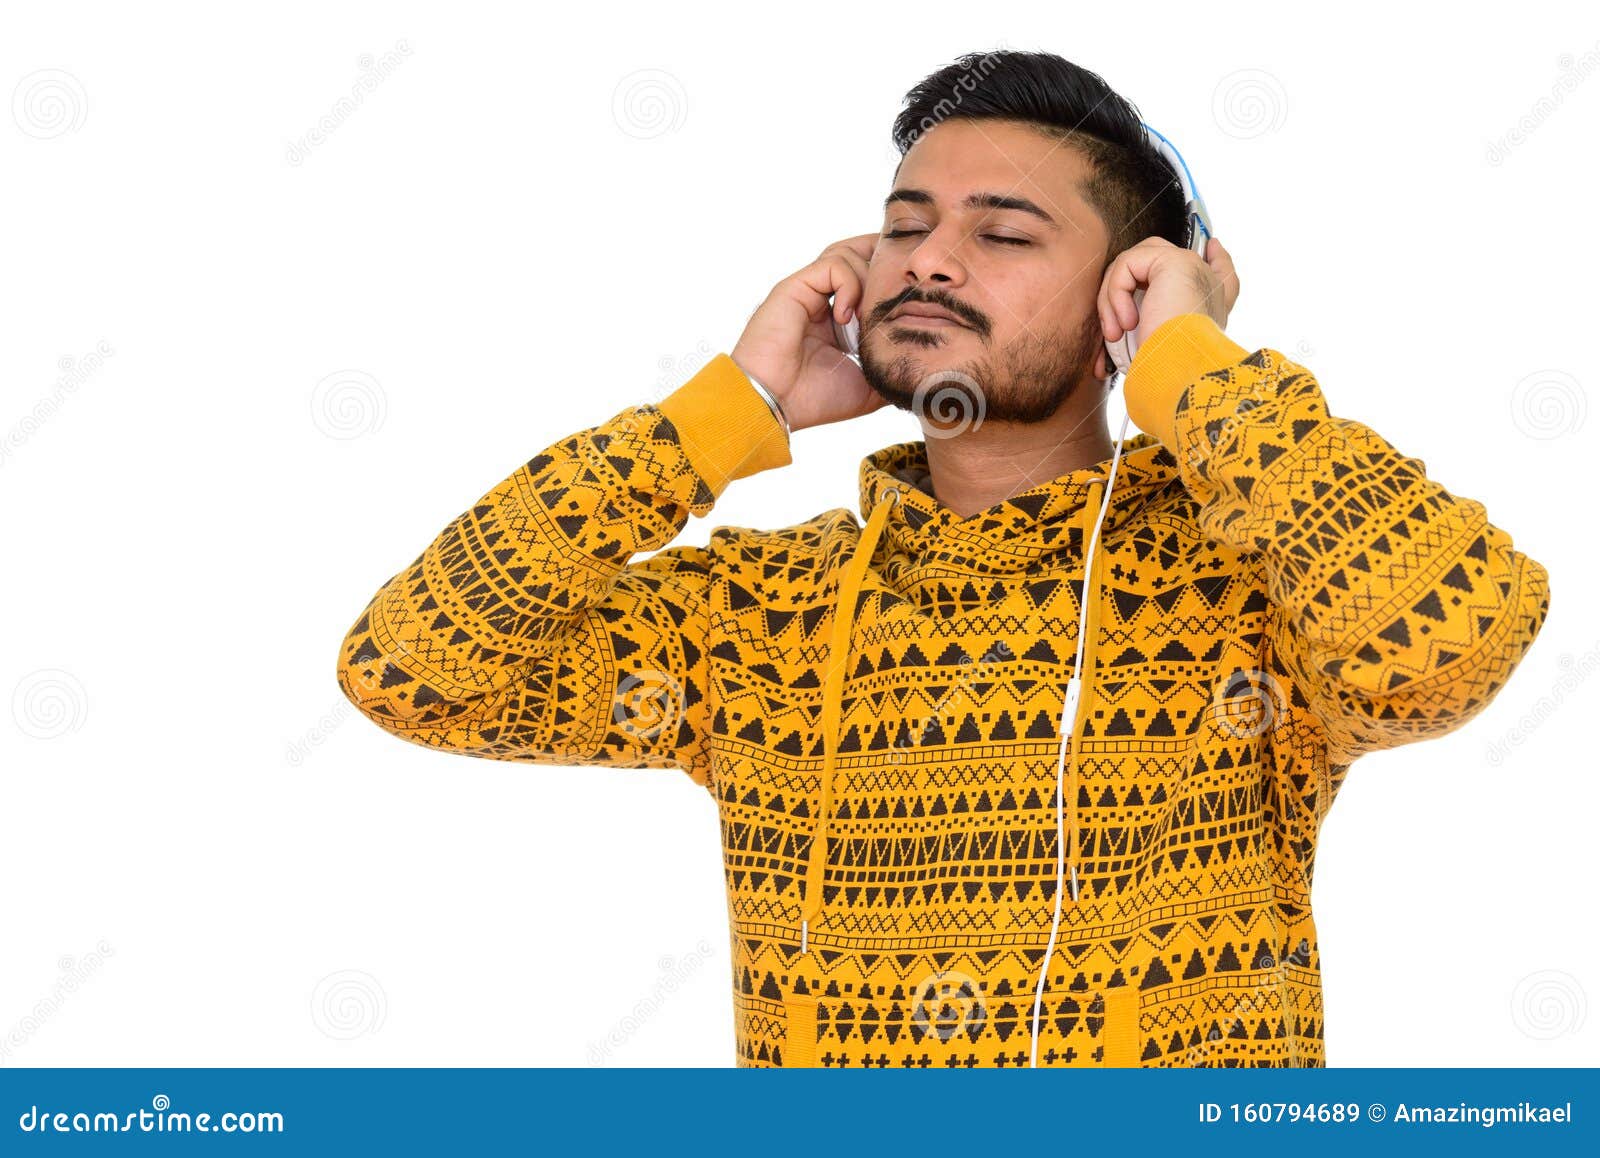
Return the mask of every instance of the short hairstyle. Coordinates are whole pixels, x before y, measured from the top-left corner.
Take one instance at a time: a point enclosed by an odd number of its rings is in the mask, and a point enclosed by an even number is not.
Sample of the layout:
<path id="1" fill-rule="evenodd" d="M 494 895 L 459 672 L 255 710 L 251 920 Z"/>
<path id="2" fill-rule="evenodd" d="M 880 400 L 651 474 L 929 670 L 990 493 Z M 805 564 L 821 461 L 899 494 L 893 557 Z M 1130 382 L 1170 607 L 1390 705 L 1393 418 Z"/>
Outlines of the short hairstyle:
<path id="1" fill-rule="evenodd" d="M 893 122 L 892 138 L 902 158 L 925 132 L 949 119 L 1005 120 L 1025 123 L 1074 148 L 1089 162 L 1092 175 L 1079 190 L 1108 228 L 1107 260 L 1148 236 L 1159 236 L 1183 248 L 1190 243 L 1190 225 L 1181 186 L 1170 166 L 1146 139 L 1137 108 L 1093 72 L 1050 53 L 998 50 L 967 54 L 922 80 L 905 95 L 905 106 Z"/>

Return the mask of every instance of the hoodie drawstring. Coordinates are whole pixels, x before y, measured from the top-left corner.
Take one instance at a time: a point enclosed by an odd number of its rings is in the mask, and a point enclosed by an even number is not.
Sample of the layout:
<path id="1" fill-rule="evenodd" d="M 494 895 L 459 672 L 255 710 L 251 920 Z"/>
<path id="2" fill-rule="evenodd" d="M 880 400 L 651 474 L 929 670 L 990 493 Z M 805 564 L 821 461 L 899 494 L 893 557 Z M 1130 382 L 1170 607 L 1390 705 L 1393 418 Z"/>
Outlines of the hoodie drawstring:
<path id="1" fill-rule="evenodd" d="M 833 781 L 837 757 L 843 681 L 846 674 L 857 595 L 891 509 L 900 498 L 898 489 L 891 486 L 884 491 L 872 511 L 842 577 L 836 599 L 820 723 L 824 739 L 824 757 L 818 818 L 805 874 L 801 910 L 801 954 L 807 953 L 809 923 L 821 909 L 824 873 L 827 860 L 827 833 L 832 810 Z"/>
<path id="2" fill-rule="evenodd" d="M 1064 796 L 1071 818 L 1067 828 L 1069 836 L 1066 852 L 1072 900 L 1078 900 L 1077 866 L 1079 857 L 1078 840 L 1079 825 L 1077 808 L 1078 784 L 1077 715 L 1085 673 L 1094 662 L 1093 640 L 1098 621 L 1096 614 L 1099 588 L 1096 572 L 1101 561 L 1098 553 L 1091 549 L 1086 564 L 1080 622 L 1080 659 L 1069 682 L 1060 725 L 1061 739 L 1060 757 L 1065 760 L 1070 754 L 1070 781 Z M 1093 479 L 1084 508 L 1083 542 L 1087 544 L 1098 536 L 1098 518 L 1091 524 L 1088 514 L 1096 509 L 1103 480 Z"/>
<path id="3" fill-rule="evenodd" d="M 1083 511 L 1085 516 L 1081 539 L 1087 552 L 1080 605 L 1078 649 L 1073 671 L 1068 681 L 1059 725 L 1060 741 L 1056 773 L 1057 840 L 1057 870 L 1054 911 L 1049 940 L 1040 968 L 1033 1007 L 1031 1065 L 1037 1066 L 1038 1040 L 1045 982 L 1053 957 L 1061 918 L 1063 885 L 1068 882 L 1074 904 L 1079 896 L 1077 873 L 1079 816 L 1077 807 L 1078 779 L 1077 718 L 1085 669 L 1095 661 L 1091 643 L 1097 620 L 1094 614 L 1099 590 L 1095 575 L 1100 561 L 1095 548 L 1099 530 L 1098 493 L 1106 479 L 1091 479 Z M 1065 779 L 1070 767 L 1070 781 Z"/>
<path id="4" fill-rule="evenodd" d="M 1084 673 L 1093 667 L 1095 659 L 1092 640 L 1098 628 L 1099 584 L 1097 576 L 1102 567 L 1097 540 L 1116 480 L 1123 440 L 1119 433 L 1108 477 L 1091 479 L 1083 509 L 1084 519 L 1081 538 L 1086 554 L 1080 608 L 1077 653 L 1063 703 L 1057 771 L 1057 811 L 1058 855 L 1054 910 L 1048 944 L 1040 966 L 1033 1007 L 1030 1065 L 1037 1068 L 1039 1036 L 1045 981 L 1052 963 L 1061 920 L 1064 864 L 1074 904 L 1079 896 L 1077 875 L 1079 815 L 1077 810 L 1078 776 L 1077 719 Z M 1066 824 L 1062 812 L 1070 800 L 1071 824 Z M 1062 783 L 1070 752 L 1070 783 Z M 1125 433 L 1129 418 L 1125 414 L 1122 428 Z"/>

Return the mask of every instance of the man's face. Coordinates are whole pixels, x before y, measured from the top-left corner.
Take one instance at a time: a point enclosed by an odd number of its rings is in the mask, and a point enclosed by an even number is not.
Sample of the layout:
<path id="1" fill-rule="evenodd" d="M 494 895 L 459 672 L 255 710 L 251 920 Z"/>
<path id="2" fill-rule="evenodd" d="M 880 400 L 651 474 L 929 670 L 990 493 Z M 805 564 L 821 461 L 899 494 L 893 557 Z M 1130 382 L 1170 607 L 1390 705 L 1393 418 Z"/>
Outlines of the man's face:
<path id="1" fill-rule="evenodd" d="M 1091 170 L 1077 151 L 1014 122 L 950 120 L 924 133 L 903 159 L 884 212 L 882 232 L 870 264 L 861 314 L 861 365 L 867 382 L 894 405 L 912 411 L 935 427 L 952 417 L 972 418 L 950 413 L 951 393 L 977 389 L 983 398 L 955 402 L 958 410 L 975 404 L 984 419 L 1034 423 L 1050 416 L 1073 389 L 1095 381 L 1096 356 L 1104 350 L 1095 303 L 1106 255 L 1107 228 L 1077 190 Z M 888 315 L 916 304 L 943 306 L 957 322 Z"/>

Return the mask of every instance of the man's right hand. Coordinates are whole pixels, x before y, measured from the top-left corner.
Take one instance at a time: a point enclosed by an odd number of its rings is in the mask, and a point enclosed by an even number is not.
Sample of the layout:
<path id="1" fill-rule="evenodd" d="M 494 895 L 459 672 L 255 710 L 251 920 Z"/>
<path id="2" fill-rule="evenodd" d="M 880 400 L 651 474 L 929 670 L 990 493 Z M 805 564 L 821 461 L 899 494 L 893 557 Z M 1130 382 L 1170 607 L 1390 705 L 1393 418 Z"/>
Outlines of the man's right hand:
<path id="1" fill-rule="evenodd" d="M 730 356 L 739 367 L 766 386 L 776 397 L 793 431 L 868 414 L 884 405 L 886 400 L 869 387 L 859 367 L 834 344 L 830 316 L 842 325 L 861 308 L 869 263 L 880 235 L 871 232 L 828 245 L 817 260 L 777 284 L 751 317 Z"/>

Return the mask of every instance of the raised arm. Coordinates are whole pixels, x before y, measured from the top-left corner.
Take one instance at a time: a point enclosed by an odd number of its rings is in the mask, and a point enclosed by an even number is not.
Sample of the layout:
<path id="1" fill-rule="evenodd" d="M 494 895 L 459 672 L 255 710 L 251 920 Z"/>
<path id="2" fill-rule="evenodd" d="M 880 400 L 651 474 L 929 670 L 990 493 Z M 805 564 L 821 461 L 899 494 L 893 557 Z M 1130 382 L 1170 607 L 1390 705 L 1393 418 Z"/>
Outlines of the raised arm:
<path id="1" fill-rule="evenodd" d="M 1549 575 L 1540 563 L 1514 548 L 1510 534 L 1488 521 L 1483 503 L 1452 494 L 1426 475 L 1423 462 L 1406 456 L 1361 422 L 1331 415 L 1312 372 L 1272 349 L 1246 350 L 1228 338 L 1209 316 L 1189 312 L 1169 319 L 1149 335 L 1130 369 L 1125 391 L 1132 418 L 1174 452 L 1186 487 L 1199 503 L 1199 524 L 1212 537 L 1263 556 L 1269 576 L 1268 642 L 1272 658 L 1288 675 L 1326 730 L 1333 761 L 1346 764 L 1363 753 L 1447 734 L 1488 705 L 1524 656 L 1549 613 Z"/>
<path id="2" fill-rule="evenodd" d="M 381 586 L 344 637 L 336 674 L 344 695 L 373 722 L 409 742 L 485 758 L 553 764 L 606 764 L 635 767 L 678 766 L 703 785 L 708 771 L 705 654 L 709 554 L 696 546 L 661 549 L 681 531 L 691 513 L 704 516 L 732 480 L 790 462 L 787 439 L 774 415 L 730 358 L 720 353 L 684 385 L 656 405 L 639 405 L 552 445 L 515 470 L 443 529 L 410 565 Z M 654 550 L 651 558 L 631 563 L 633 554 Z"/>

